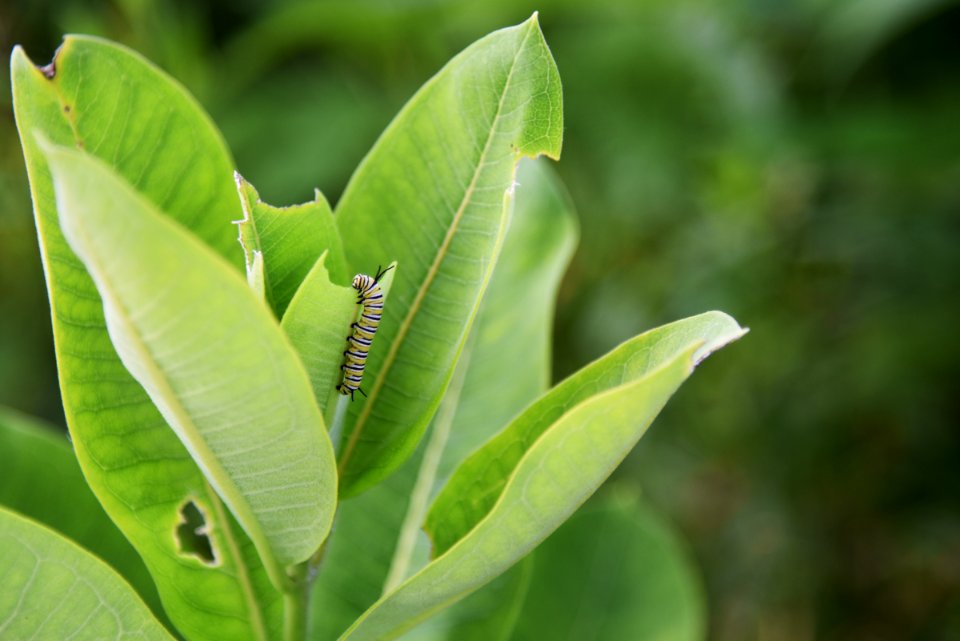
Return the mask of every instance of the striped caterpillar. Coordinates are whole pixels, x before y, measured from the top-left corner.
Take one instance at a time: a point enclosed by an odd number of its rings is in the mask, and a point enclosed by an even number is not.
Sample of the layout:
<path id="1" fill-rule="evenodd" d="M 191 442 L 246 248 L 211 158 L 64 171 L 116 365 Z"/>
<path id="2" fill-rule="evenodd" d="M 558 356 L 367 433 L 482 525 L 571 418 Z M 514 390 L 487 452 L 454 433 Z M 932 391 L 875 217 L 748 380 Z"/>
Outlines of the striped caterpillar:
<path id="1" fill-rule="evenodd" d="M 374 336 L 381 321 L 384 297 L 379 284 L 380 279 L 392 266 L 382 270 L 378 267 L 375 277 L 364 274 L 358 274 L 354 277 L 352 285 L 358 292 L 357 303 L 362 305 L 360 319 L 351 325 L 352 333 L 347 339 L 347 348 L 343 353 L 345 361 L 341 367 L 343 379 L 336 389 L 342 394 L 350 396 L 352 401 L 357 390 L 366 397 L 365 393 L 360 387 L 362 380 L 366 361 Z"/>

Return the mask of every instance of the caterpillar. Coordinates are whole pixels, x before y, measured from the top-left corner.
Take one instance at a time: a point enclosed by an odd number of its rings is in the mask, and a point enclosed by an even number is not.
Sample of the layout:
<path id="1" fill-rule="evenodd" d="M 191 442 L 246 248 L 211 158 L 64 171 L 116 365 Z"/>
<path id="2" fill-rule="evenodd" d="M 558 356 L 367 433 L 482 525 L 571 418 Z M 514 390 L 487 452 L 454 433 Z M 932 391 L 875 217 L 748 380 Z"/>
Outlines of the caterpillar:
<path id="1" fill-rule="evenodd" d="M 358 321 L 351 324 L 352 333 L 347 339 L 347 348 L 343 353 L 345 361 L 341 368 L 343 372 L 343 380 L 336 388 L 340 393 L 353 399 L 356 391 L 366 396 L 365 392 L 360 387 L 367 357 L 382 316 L 384 296 L 379 284 L 381 277 L 393 267 L 389 266 L 385 269 L 378 269 L 374 277 L 364 274 L 358 274 L 354 277 L 352 287 L 358 291 L 357 303 L 362 305 L 360 317 Z"/>

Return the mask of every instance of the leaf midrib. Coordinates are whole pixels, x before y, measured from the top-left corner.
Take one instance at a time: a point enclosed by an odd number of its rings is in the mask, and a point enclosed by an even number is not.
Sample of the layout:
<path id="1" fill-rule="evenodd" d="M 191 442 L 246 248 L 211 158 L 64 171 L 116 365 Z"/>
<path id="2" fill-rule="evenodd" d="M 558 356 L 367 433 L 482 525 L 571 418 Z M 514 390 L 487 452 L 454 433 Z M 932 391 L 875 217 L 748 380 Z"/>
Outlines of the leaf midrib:
<path id="1" fill-rule="evenodd" d="M 495 115 L 483 149 L 477 161 L 473 175 L 449 228 L 429 270 L 400 326 L 380 369 L 368 398 L 358 417 L 338 466 L 338 475 L 342 478 L 361 434 L 370 415 L 390 370 L 396 360 L 400 347 L 411 327 L 413 319 L 417 314 L 430 287 L 436 276 L 454 238 L 460 222 L 474 192 L 491 145 L 502 115 L 505 98 L 508 93 L 517 62 L 532 32 L 529 28 L 516 52 L 502 89 Z"/>

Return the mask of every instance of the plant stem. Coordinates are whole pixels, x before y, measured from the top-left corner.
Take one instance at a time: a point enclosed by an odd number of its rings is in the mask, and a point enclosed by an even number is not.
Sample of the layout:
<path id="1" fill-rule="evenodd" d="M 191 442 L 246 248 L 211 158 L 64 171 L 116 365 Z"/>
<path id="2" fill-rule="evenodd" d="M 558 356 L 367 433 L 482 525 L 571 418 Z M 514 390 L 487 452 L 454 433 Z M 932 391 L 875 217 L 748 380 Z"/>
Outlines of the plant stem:
<path id="1" fill-rule="evenodd" d="M 330 414 L 329 405 L 333 403 L 333 414 L 332 418 L 328 418 L 328 432 L 335 454 L 339 452 L 340 441 L 342 437 L 343 427 L 345 420 L 349 401 L 349 397 L 339 393 L 336 393 L 337 399 L 335 403 L 328 402 L 328 415 Z"/>
<path id="2" fill-rule="evenodd" d="M 284 641 L 307 641 L 310 623 L 309 618 L 310 611 L 309 604 L 310 591 L 312 586 L 312 579 L 306 563 L 297 567 L 298 573 L 290 589 L 283 594 L 284 604 Z"/>

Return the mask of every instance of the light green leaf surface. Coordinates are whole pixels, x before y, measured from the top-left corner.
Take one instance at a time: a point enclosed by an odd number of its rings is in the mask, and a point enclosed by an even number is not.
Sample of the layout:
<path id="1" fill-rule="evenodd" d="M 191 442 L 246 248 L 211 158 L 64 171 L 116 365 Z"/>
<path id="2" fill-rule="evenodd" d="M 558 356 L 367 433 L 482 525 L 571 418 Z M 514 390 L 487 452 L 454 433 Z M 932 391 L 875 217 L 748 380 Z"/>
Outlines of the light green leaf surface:
<path id="1" fill-rule="evenodd" d="M 351 325 L 357 318 L 361 308 L 357 303 L 357 292 L 354 288 L 333 284 L 327 265 L 331 255 L 327 252 L 321 255 L 303 281 L 283 316 L 281 325 L 307 370 L 315 397 L 320 409 L 325 415 L 328 428 L 332 423 L 334 410 L 339 393 L 336 389 L 343 377 L 341 369 Z M 397 267 L 394 262 L 391 268 L 381 277 L 380 284 L 385 307 L 389 305 L 389 295 Z M 378 332 L 371 347 L 371 353 L 387 348 Z M 366 390 L 368 380 L 365 375 L 363 387 Z"/>
<path id="2" fill-rule="evenodd" d="M 114 641 L 173 641 L 171 637 L 151 614 L 132 588 L 106 564 L 53 531 L 0 507 L 0 574 L 3 578 L 3 588 L 0 592 L 0 638 L 14 640 L 51 641 L 81 640 Z"/>
<path id="3" fill-rule="evenodd" d="M 381 595 L 391 574 L 405 575 L 418 569 L 418 549 L 403 549 L 410 538 L 425 538 L 420 529 L 425 509 L 437 482 L 471 449 L 498 430 L 506 420 L 548 387 L 549 345 L 556 288 L 575 241 L 575 223 L 561 187 L 542 161 L 520 163 L 515 204 L 504 246 L 453 381 L 471 380 L 471 386 L 451 384 L 427 438 L 399 470 L 369 491 L 341 503 L 336 524 L 313 595 L 314 640 L 333 640 Z M 443 450 L 432 472 L 423 455 L 428 446 L 438 447 Z M 424 496 L 412 497 L 419 478 L 428 491 Z M 536 309 L 515 304 L 519 300 L 538 301 Z M 443 408 L 450 402 L 455 410 L 448 414 Z"/>
<path id="4" fill-rule="evenodd" d="M 341 637 L 345 641 L 376 641 L 394 638 L 405 630 L 495 578 L 530 551 L 559 526 L 605 480 L 637 442 L 668 399 L 693 370 L 695 364 L 713 350 L 742 335 L 742 329 L 729 317 L 715 312 L 673 325 L 673 331 L 662 334 L 661 340 L 618 360 L 617 369 L 640 374 L 594 395 L 553 417 L 542 433 L 520 457 L 498 499 L 486 516 L 451 548 L 374 605 Z"/>
<path id="5" fill-rule="evenodd" d="M 701 580 L 679 537 L 665 520 L 635 497 L 613 496 L 590 502 L 536 550 L 531 582 L 514 633 L 500 638 L 504 641 L 540 641 L 544 639 L 589 639 L 597 641 L 650 640 L 665 641 L 703 641 L 705 637 L 706 609 Z M 467 641 L 462 634 L 448 638 Z"/>
<path id="6" fill-rule="evenodd" d="M 83 151 L 48 145 L 44 147 L 53 177 L 63 233 L 92 276 L 103 301 L 108 331 L 123 363 L 145 389 L 252 540 L 278 588 L 284 586 L 283 566 L 305 561 L 319 548 L 331 526 L 336 500 L 336 477 L 333 451 L 302 365 L 265 305 L 256 298 L 236 272 L 186 230 L 166 218 L 104 164 Z"/>
<path id="7" fill-rule="evenodd" d="M 367 369 L 372 381 L 368 399 L 352 408 L 346 434 L 350 435 L 340 456 L 341 491 L 348 495 L 362 491 L 398 467 L 415 448 L 443 394 L 493 268 L 506 227 L 516 165 L 522 156 L 559 155 L 562 135 L 562 108 L 559 76 L 535 16 L 523 24 L 491 34 L 460 53 L 415 95 L 379 140 L 351 180 L 337 208 L 337 221 L 350 265 L 361 272 L 394 259 L 404 268 L 396 279 L 390 305 L 386 306 L 380 336 L 389 349 L 371 354 Z"/>
<path id="8" fill-rule="evenodd" d="M 458 541 L 489 513 L 524 455 L 555 422 L 591 397 L 639 380 L 675 359 L 677 354 L 698 340 L 705 343 L 699 359 L 740 336 L 743 332 L 732 318 L 719 312 L 710 312 L 660 327 L 633 338 L 565 380 L 526 409 L 505 429 L 465 460 L 452 476 L 432 505 L 425 526 L 434 544 L 434 555 L 440 555 Z"/>
<path id="9" fill-rule="evenodd" d="M 237 173 L 235 178 L 244 218 L 238 222 L 240 239 L 245 254 L 248 276 L 252 273 L 262 274 L 264 294 L 276 317 L 281 319 L 295 293 L 322 253 L 327 251 L 326 268 L 336 282 L 346 284 L 349 278 L 341 243 L 328 202 L 320 192 L 316 190 L 314 202 L 279 208 L 262 202 L 253 186 Z M 262 268 L 255 268 L 257 255 L 262 261 Z"/>
<path id="10" fill-rule="evenodd" d="M 267 576 L 252 543 L 226 510 L 194 461 L 138 383 L 121 363 L 107 334 L 101 301 L 93 282 L 61 234 L 48 165 L 37 147 L 35 134 L 38 130 L 55 143 L 77 145 L 105 160 L 143 195 L 241 268 L 242 258 L 232 221 L 240 217 L 230 157 L 219 134 L 197 104 L 180 86 L 134 52 L 95 38 L 67 36 L 51 68 L 39 69 L 16 47 L 11 62 L 15 113 L 25 156 L 51 306 L 54 337 L 64 409 L 77 456 L 88 483 L 112 519 L 140 553 L 155 580 L 166 611 L 180 632 L 192 640 L 263 639 L 282 626 L 282 603 Z M 181 552 L 173 533 L 181 521 L 180 509 L 191 500 L 203 511 L 218 563 L 212 566 Z"/>
<path id="11" fill-rule="evenodd" d="M 58 429 L 0 406 L 0 504 L 59 532 L 108 563 L 130 583 L 155 613 L 163 618 L 157 591 L 142 560 L 109 518 L 86 483 L 70 444 Z"/>

